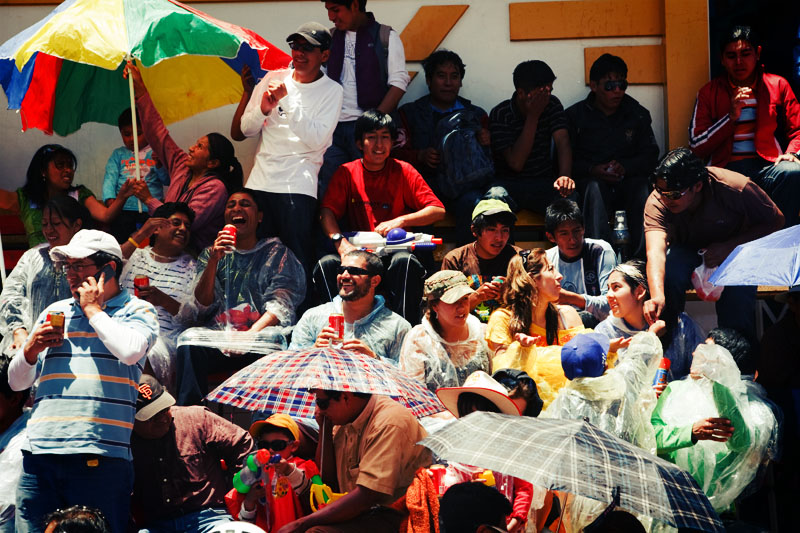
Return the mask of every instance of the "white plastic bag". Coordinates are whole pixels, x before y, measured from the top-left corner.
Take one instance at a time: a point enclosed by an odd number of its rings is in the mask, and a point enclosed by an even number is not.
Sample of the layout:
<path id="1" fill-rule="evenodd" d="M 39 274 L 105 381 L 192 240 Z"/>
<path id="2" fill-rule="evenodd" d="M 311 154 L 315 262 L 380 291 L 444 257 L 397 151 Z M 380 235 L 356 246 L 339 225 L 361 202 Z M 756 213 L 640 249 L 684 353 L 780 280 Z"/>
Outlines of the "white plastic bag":
<path id="1" fill-rule="evenodd" d="M 724 289 L 724 286 L 716 286 L 708 281 L 711 276 L 715 271 L 716 267 L 711 268 L 706 266 L 704 261 L 693 272 L 691 278 L 692 284 L 695 289 L 698 296 L 701 300 L 706 301 L 714 302 L 718 301 Z M 706 250 L 703 249 L 697 252 L 702 258 Z"/>

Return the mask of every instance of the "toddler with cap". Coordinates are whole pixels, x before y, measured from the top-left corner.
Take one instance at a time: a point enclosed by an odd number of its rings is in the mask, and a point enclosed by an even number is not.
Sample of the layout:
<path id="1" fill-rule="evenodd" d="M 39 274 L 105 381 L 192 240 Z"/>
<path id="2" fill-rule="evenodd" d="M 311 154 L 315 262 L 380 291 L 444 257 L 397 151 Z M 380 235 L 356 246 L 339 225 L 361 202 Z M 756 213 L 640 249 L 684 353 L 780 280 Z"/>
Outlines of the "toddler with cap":
<path id="1" fill-rule="evenodd" d="M 285 525 L 310 512 L 309 503 L 309 493 L 313 478 L 320 475 L 315 462 L 294 456 L 300 445 L 300 429 L 297 423 L 291 416 L 284 414 L 274 414 L 266 419 L 252 424 L 249 431 L 256 442 L 258 449 L 267 449 L 275 460 L 279 456 L 280 460 L 267 467 L 269 478 L 256 483 L 245 495 L 234 488 L 225 497 L 226 505 L 235 519 L 254 523 L 268 532 L 275 532 Z"/>

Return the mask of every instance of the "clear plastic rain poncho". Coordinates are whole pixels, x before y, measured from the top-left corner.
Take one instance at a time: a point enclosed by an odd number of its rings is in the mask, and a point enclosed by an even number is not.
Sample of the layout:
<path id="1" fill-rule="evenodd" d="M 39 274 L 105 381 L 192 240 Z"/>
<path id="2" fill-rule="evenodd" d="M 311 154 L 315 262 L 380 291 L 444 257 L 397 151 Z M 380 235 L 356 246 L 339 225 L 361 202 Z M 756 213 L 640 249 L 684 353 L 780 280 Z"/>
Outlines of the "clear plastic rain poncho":
<path id="1" fill-rule="evenodd" d="M 30 329 L 42 311 L 52 303 L 72 296 L 64 273 L 55 271 L 49 255 L 50 247 L 46 244 L 41 244 L 25 252 L 7 279 L 0 294 L 0 334 L 3 338 L 0 342 L 0 354 L 13 355 L 6 352 L 12 343 L 14 330 L 23 327 L 30 333 Z"/>
<path id="2" fill-rule="evenodd" d="M 141 249 L 136 249 L 126 263 L 120 279 L 120 285 L 134 294 L 134 278 L 140 275 L 147 276 L 150 285 L 156 287 L 179 303 L 180 307 L 177 314 L 173 315 L 163 307 L 155 306 L 158 314 L 159 327 L 159 336 L 156 343 L 146 355 L 159 381 L 171 390 L 176 382 L 174 359 L 178 335 L 193 322 L 195 309 L 191 302 L 194 298 L 192 288 L 195 275 L 196 261 L 187 254 L 183 254 L 171 262 L 160 262 L 156 260 L 151 247 Z"/>
<path id="3" fill-rule="evenodd" d="M 478 370 L 491 374 L 490 360 L 491 356 L 484 335 L 485 327 L 475 315 L 469 315 L 467 321 L 469 336 L 463 341 L 447 342 L 435 331 L 429 320 L 425 318 L 406 335 L 400 354 L 400 367 L 406 375 L 419 381 L 433 392 L 442 387 L 461 387 L 468 376 Z"/>
<path id="4" fill-rule="evenodd" d="M 602 376 L 590 378 L 577 378 L 568 382 L 559 392 L 556 398 L 539 417 L 546 418 L 577 420 L 586 419 L 596 426 L 624 440 L 655 453 L 656 449 L 654 432 L 649 419 L 656 402 L 656 396 L 652 388 L 652 382 L 662 356 L 661 342 L 653 333 L 642 332 L 634 336 L 628 349 L 620 351 L 616 366 L 607 370 Z"/>
<path id="5" fill-rule="evenodd" d="M 210 347 L 225 351 L 248 353 L 268 353 L 287 348 L 287 337 L 295 320 L 295 311 L 304 298 L 306 289 L 305 272 L 293 253 L 276 238 L 261 239 L 252 250 L 236 250 L 222 258 L 218 264 L 215 283 L 215 301 L 206 308 L 193 299 L 192 304 L 201 320 L 207 321 L 207 327 L 187 329 L 178 339 L 178 346 L 189 345 Z M 278 317 L 278 325 L 265 328 L 257 332 L 246 331 L 267 311 Z M 199 255 L 192 294 L 208 262 L 209 248 Z"/>
<path id="6" fill-rule="evenodd" d="M 661 396 L 652 417 L 661 455 L 691 473 L 718 512 L 725 511 L 753 480 L 764 461 L 776 458 L 778 448 L 779 424 L 769 405 L 763 401 L 756 385 L 741 379 L 740 372 L 730 353 L 721 346 L 702 344 L 696 349 L 690 375 L 683 380 L 671 382 Z M 733 435 L 725 443 L 703 439 L 692 445 L 691 430 L 693 423 L 712 417 L 729 418 L 734 428 Z"/>

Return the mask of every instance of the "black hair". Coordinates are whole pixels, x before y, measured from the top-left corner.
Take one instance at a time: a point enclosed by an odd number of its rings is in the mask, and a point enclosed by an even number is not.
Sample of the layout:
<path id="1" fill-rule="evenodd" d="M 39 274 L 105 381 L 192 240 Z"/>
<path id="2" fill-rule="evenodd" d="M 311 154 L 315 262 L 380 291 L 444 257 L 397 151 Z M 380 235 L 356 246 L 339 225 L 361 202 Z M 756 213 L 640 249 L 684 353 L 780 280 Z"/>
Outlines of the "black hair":
<path id="1" fill-rule="evenodd" d="M 474 411 L 497 413 L 501 413 L 500 409 L 495 403 L 483 396 L 472 392 L 463 392 L 459 394 L 457 401 L 457 409 L 459 417 L 465 416 Z"/>
<path id="2" fill-rule="evenodd" d="M 528 60 L 517 65 L 513 72 L 513 81 L 515 89 L 522 89 L 526 91 L 552 84 L 556 78 L 551 68 L 545 62 L 538 60 Z"/>
<path id="3" fill-rule="evenodd" d="M 750 25 L 735 25 L 726 30 L 719 42 L 720 52 L 724 51 L 728 44 L 742 40 L 748 42 L 756 50 L 761 44 L 760 38 Z"/>
<path id="4" fill-rule="evenodd" d="M 341 398 L 343 391 L 331 390 L 323 390 L 328 398 L 337 401 Z M 362 399 L 367 399 L 371 398 L 372 394 L 364 392 L 357 392 L 349 391 L 353 396 Z"/>
<path id="5" fill-rule="evenodd" d="M 111 527 L 101 511 L 99 510 L 80 505 L 76 505 L 65 509 L 59 509 L 47 515 L 44 520 L 44 528 L 55 521 L 55 527 L 52 533 L 111 533 Z"/>
<path id="6" fill-rule="evenodd" d="M 620 57 L 608 53 L 604 53 L 595 60 L 590 68 L 589 77 L 591 81 L 598 81 L 602 78 L 613 73 L 625 78 L 627 77 L 628 69 L 624 60 Z"/>
<path id="7" fill-rule="evenodd" d="M 489 487 L 484 484 L 469 481 L 456 484 L 447 489 L 440 502 L 439 521 L 441 533 L 474 533 L 480 525 L 504 526 L 507 516 L 512 513 L 512 505 L 506 497 L 493 487 Z"/>
<path id="8" fill-rule="evenodd" d="M 119 129 L 126 126 L 133 126 L 131 108 L 127 108 L 119 115 L 117 123 Z M 136 116 L 137 120 L 137 124 L 141 125 L 140 115 L 137 108 Z M 139 129 L 139 135 L 143 132 Z"/>
<path id="9" fill-rule="evenodd" d="M 460 74 L 460 78 L 463 80 L 465 73 L 465 65 L 458 54 L 452 51 L 444 49 L 439 49 L 432 53 L 425 59 L 421 62 L 425 73 L 426 80 L 430 80 L 439 66 L 450 63 L 456 67 Z"/>
<path id="10" fill-rule="evenodd" d="M 751 375 L 755 373 L 757 365 L 753 355 L 752 346 L 748 339 L 741 333 L 735 329 L 731 328 L 718 328 L 713 329 L 708 333 L 708 337 L 712 339 L 714 343 L 728 350 L 731 354 L 741 373 L 745 375 Z"/>
<path id="11" fill-rule="evenodd" d="M 207 172 L 213 174 L 224 183 L 228 192 L 242 187 L 243 181 L 243 172 L 242 167 L 235 155 L 235 150 L 233 144 L 221 133 L 213 132 L 206 135 L 209 146 L 209 159 L 219 161 L 219 165 L 213 169 L 209 169 Z"/>
<path id="12" fill-rule="evenodd" d="M 152 215 L 153 218 L 163 218 L 167 219 L 177 213 L 185 214 L 189 221 L 189 229 L 191 232 L 191 227 L 195 219 L 195 212 L 186 202 L 166 202 L 155 209 Z M 150 238 L 150 245 L 154 246 L 157 241 L 157 235 L 153 234 Z"/>
<path id="13" fill-rule="evenodd" d="M 489 215 L 481 214 L 476 216 L 472 221 L 471 225 L 471 229 L 478 237 L 482 234 L 484 230 L 499 223 L 509 227 L 510 229 L 514 227 L 516 221 L 516 217 L 512 212 L 502 212 L 496 213 Z"/>
<path id="14" fill-rule="evenodd" d="M 116 265 L 115 272 L 115 278 L 119 281 L 123 267 L 123 263 L 122 259 L 112 254 L 101 251 L 97 251 L 86 258 L 90 260 L 99 268 L 112 261 L 114 261 Z M 99 277 L 99 273 L 96 275 Z"/>
<path id="15" fill-rule="evenodd" d="M 22 411 L 22 407 L 27 401 L 31 391 L 30 387 L 21 391 L 15 391 L 10 387 L 8 377 L 8 371 L 11 359 L 11 358 L 0 354 L 0 392 L 5 398 L 10 400 L 14 395 L 19 394 L 21 395 L 19 406 L 20 414 Z"/>
<path id="16" fill-rule="evenodd" d="M 320 0 L 323 2 L 329 1 L 335 4 L 344 6 L 349 8 L 354 0 Z M 366 11 L 366 6 L 367 0 L 358 0 L 359 9 L 362 13 Z"/>
<path id="17" fill-rule="evenodd" d="M 589 526 L 586 527 L 585 531 L 593 533 L 646 533 L 646 530 L 639 520 L 633 515 L 625 511 L 618 509 L 614 509 L 603 517 L 599 518 Z"/>
<path id="18" fill-rule="evenodd" d="M 354 127 L 354 138 L 356 142 L 361 142 L 366 134 L 376 132 L 381 129 L 388 128 L 393 141 L 397 139 L 397 125 L 390 115 L 376 109 L 371 109 L 363 112 L 361 116 L 356 121 Z"/>
<path id="19" fill-rule="evenodd" d="M 59 196 L 49 199 L 42 212 L 48 209 L 57 214 L 63 221 L 67 221 L 71 224 L 75 223 L 77 220 L 81 220 L 81 229 L 91 229 L 93 226 L 93 219 L 85 206 L 72 197 L 66 196 Z"/>
<path id="20" fill-rule="evenodd" d="M 508 396 L 512 399 L 524 399 L 526 402 L 526 407 L 521 416 L 537 417 L 540 413 L 543 407 L 543 402 L 538 393 L 538 388 L 535 382 L 525 371 L 507 368 L 496 371 L 491 377 L 505 387 L 508 392 Z"/>
<path id="21" fill-rule="evenodd" d="M 48 144 L 42 146 L 37 150 L 32 158 L 26 173 L 26 182 L 22 190 L 29 199 L 40 207 L 45 203 L 46 185 L 46 173 L 48 164 L 58 156 L 63 154 L 68 156 L 72 160 L 74 168 L 77 168 L 77 159 L 73 152 L 61 145 L 57 144 Z"/>
<path id="22" fill-rule="evenodd" d="M 558 226 L 564 222 L 573 221 L 578 222 L 583 228 L 584 224 L 584 219 L 581 210 L 576 202 L 565 198 L 561 198 L 553 202 L 546 208 L 545 215 L 545 231 L 551 234 L 554 234 Z"/>
<path id="23" fill-rule="evenodd" d="M 366 269 L 370 277 L 378 276 L 382 276 L 384 272 L 384 268 L 382 260 L 374 253 L 364 250 L 352 250 L 347 252 L 344 257 L 354 257 L 363 259 L 366 264 Z"/>
<path id="24" fill-rule="evenodd" d="M 685 147 L 681 147 L 672 150 L 666 154 L 658 164 L 650 178 L 651 185 L 655 185 L 656 181 L 660 179 L 665 180 L 668 191 L 678 191 L 686 189 L 699 182 L 705 182 L 708 178 L 708 172 L 702 160 Z"/>

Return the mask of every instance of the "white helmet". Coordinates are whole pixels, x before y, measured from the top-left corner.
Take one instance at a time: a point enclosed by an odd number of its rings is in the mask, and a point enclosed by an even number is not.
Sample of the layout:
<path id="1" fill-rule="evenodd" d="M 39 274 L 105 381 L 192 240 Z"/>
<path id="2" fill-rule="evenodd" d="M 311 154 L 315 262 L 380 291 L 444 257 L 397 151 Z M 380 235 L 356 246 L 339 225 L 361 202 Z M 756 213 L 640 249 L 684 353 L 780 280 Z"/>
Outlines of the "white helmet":
<path id="1" fill-rule="evenodd" d="M 221 522 L 208 532 L 210 533 L 265 533 L 264 530 L 252 523 L 241 521 L 233 521 L 229 522 Z"/>

